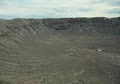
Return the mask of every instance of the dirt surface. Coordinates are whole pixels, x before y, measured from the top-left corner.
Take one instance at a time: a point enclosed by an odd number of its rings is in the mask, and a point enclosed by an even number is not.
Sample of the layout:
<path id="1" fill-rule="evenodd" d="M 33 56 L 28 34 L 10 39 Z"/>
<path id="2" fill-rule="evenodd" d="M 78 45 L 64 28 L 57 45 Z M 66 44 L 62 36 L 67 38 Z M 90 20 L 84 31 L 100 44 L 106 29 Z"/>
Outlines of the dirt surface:
<path id="1" fill-rule="evenodd" d="M 119 18 L 113 19 L 111 20 L 102 18 L 102 20 L 97 19 L 97 21 L 95 18 L 93 19 L 86 20 L 82 19 L 83 21 L 82 23 L 78 23 L 82 20 L 76 19 L 57 19 L 55 24 L 55 20 L 30 20 L 24 19 L 4 20 L 0 20 L 0 84 L 120 84 L 120 31 L 119 33 L 120 28 L 118 24 L 120 23 Z M 111 27 L 103 26 L 104 25 L 106 21 L 107 26 L 111 21 L 113 23 Z M 101 27 L 95 26 L 96 25 L 100 24 L 99 25 L 101 24 Z M 84 30 L 83 28 L 89 28 L 88 30 Z M 91 21 L 95 21 L 97 23 L 94 23 Z M 99 28 L 103 27 L 103 29 Z M 72 26 L 69 25 L 72 24 Z"/>

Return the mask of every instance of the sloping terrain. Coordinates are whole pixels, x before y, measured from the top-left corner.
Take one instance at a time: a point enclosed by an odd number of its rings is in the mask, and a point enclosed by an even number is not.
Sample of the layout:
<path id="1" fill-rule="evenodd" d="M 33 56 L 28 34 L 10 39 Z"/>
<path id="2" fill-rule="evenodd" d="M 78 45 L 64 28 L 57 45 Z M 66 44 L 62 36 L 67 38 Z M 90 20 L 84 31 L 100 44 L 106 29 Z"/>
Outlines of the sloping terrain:
<path id="1" fill-rule="evenodd" d="M 120 17 L 116 18 L 74 18 L 52 19 L 22 19 L 4 20 L 0 20 L 0 84 L 120 84 Z"/>

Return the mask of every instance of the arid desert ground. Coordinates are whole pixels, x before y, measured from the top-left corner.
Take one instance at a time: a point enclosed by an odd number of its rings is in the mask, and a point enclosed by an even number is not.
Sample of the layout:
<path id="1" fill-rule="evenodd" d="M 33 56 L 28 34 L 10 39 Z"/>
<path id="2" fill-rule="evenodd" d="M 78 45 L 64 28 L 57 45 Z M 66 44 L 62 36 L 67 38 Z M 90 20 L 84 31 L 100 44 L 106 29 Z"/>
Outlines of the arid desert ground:
<path id="1" fill-rule="evenodd" d="M 116 18 L 72 18 L 50 19 L 22 19 L 4 20 L 0 19 L 0 84 L 120 84 L 120 17 Z"/>

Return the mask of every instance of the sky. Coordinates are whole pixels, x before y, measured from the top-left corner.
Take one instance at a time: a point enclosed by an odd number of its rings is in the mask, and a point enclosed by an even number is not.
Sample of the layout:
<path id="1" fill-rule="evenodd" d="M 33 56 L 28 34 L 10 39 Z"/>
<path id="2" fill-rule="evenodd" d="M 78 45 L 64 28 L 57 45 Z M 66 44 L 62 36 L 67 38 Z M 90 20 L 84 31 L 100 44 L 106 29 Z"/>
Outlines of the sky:
<path id="1" fill-rule="evenodd" d="M 0 19 L 6 19 L 23 18 L 55 18 L 59 18 L 80 17 L 110 17 L 108 18 L 115 17 L 119 17 L 120 15 L 120 0 L 0 0 Z"/>

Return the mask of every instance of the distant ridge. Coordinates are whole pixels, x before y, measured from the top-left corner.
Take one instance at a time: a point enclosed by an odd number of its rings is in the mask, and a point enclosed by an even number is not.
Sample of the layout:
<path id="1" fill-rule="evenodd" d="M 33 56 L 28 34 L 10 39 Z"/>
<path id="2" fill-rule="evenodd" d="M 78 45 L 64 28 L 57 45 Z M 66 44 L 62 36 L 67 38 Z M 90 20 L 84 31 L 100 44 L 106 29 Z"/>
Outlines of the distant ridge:
<path id="1" fill-rule="evenodd" d="M 0 30 L 4 32 L 3 30 L 5 30 L 6 26 L 9 30 L 9 28 L 14 31 L 14 29 L 18 29 L 24 31 L 25 28 L 27 31 L 39 32 L 41 29 L 41 27 L 43 31 L 45 27 L 47 29 L 45 30 L 60 31 L 62 33 L 66 33 L 66 30 L 68 34 L 87 34 L 91 35 L 100 34 L 106 34 L 110 35 L 111 34 L 116 35 L 120 35 L 120 17 L 111 18 L 101 17 L 96 17 L 90 18 L 82 17 L 80 18 L 56 18 L 36 19 L 32 19 L 18 18 L 11 20 L 5 20 L 1 19 L 0 22 Z M 32 31 L 31 30 L 32 28 Z"/>

